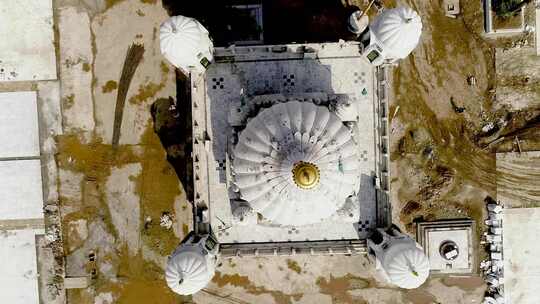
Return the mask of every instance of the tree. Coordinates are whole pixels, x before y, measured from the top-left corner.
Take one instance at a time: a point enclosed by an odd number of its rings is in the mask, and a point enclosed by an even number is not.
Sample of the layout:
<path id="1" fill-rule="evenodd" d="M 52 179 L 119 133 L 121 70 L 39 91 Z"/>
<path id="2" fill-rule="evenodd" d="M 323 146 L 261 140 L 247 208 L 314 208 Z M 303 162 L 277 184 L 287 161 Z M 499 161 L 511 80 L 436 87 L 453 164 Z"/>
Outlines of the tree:
<path id="1" fill-rule="evenodd" d="M 530 3 L 534 0 L 492 0 L 493 9 L 498 16 L 503 17 L 510 17 L 516 14 L 521 8 L 529 3 Z"/>

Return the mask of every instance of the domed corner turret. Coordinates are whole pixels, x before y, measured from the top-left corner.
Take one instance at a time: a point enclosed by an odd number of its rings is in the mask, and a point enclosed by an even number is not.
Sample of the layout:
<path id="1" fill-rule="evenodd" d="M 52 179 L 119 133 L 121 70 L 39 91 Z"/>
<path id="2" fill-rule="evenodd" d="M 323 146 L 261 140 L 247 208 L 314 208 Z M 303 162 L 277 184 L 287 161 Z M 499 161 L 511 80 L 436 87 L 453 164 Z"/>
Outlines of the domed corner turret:
<path id="1" fill-rule="evenodd" d="M 173 65 L 183 71 L 186 75 L 193 71 L 201 74 L 204 73 L 213 60 L 213 54 L 214 48 L 208 30 L 195 19 L 179 15 L 170 18 L 161 24 L 160 31 L 160 47 L 162 55 Z"/>
<path id="2" fill-rule="evenodd" d="M 385 10 L 375 18 L 369 27 L 369 43 L 364 49 L 363 54 L 372 64 L 379 65 L 385 62 L 391 63 L 405 58 L 415 49 L 419 42 L 422 31 L 422 24 L 421 19 L 417 12 L 406 6 Z"/>
<path id="3" fill-rule="evenodd" d="M 246 203 L 238 203 L 233 208 L 232 212 L 233 216 L 234 224 L 239 225 L 245 225 L 252 224 L 256 223 L 257 219 L 257 215 L 255 211 Z"/>
<path id="4" fill-rule="evenodd" d="M 430 268 L 429 260 L 421 247 L 413 239 L 394 228 L 386 230 L 380 228 L 375 230 L 371 237 L 367 241 L 370 252 L 374 254 L 378 263 L 389 281 L 401 288 L 408 289 L 412 289 L 417 288 L 423 284 L 429 276 Z"/>
<path id="5" fill-rule="evenodd" d="M 165 277 L 167 284 L 171 290 L 180 295 L 190 295 L 195 293 L 206 287 L 213 277 L 215 273 L 215 269 L 217 262 L 217 256 L 219 249 L 219 245 L 215 238 L 210 234 L 204 235 L 197 235 L 190 233 L 186 239 L 182 242 L 168 259 L 165 273 Z"/>

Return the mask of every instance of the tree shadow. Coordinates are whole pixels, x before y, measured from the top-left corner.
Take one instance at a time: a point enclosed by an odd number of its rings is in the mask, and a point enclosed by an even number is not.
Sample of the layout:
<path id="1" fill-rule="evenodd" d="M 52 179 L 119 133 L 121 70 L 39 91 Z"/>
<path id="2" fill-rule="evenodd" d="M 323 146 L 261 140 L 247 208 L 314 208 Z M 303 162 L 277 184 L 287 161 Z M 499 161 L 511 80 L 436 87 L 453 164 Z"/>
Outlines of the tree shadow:
<path id="1" fill-rule="evenodd" d="M 177 101 L 173 97 L 157 99 L 152 105 L 150 109 L 154 125 L 154 129 L 167 153 L 167 159 L 174 169 L 179 179 L 183 186 L 188 201 L 193 201 L 193 166 L 191 154 L 192 154 L 192 135 L 191 112 L 190 86 L 189 79 L 177 71 Z"/>

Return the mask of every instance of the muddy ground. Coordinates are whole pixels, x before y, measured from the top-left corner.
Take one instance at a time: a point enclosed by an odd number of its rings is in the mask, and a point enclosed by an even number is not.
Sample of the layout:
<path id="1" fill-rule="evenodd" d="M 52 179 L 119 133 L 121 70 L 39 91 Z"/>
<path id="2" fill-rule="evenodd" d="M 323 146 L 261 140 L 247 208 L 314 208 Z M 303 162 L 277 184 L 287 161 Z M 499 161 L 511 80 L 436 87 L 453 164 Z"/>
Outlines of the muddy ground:
<path id="1" fill-rule="evenodd" d="M 182 103 L 175 107 L 175 100 L 182 88 L 176 86 L 177 74 L 159 53 L 158 25 L 168 17 L 171 1 L 145 0 L 56 0 L 55 7 L 62 102 L 63 135 L 56 137 L 59 191 L 67 276 L 93 276 L 90 288 L 67 291 L 68 303 L 86 304 L 139 303 L 479 303 L 486 288 L 480 278 L 434 277 L 416 291 L 400 290 L 386 284 L 366 257 L 316 257 L 229 259 L 221 261 L 216 277 L 206 290 L 192 297 L 179 297 L 169 291 L 162 276 L 166 257 L 191 228 L 189 162 L 183 161 L 189 154 L 189 118 Z M 394 222 L 405 231 L 414 233 L 414 220 L 471 217 L 481 224 L 484 216 L 484 198 L 495 195 L 495 158 L 493 153 L 499 146 L 490 144 L 500 136 L 529 125 L 531 111 L 526 107 L 513 114 L 511 108 L 500 105 L 494 97 L 497 84 L 495 69 L 495 46 L 506 42 L 485 40 L 481 35 L 483 25 L 479 1 L 462 2 L 464 13 L 457 19 L 446 18 L 438 1 L 405 1 L 420 13 L 424 26 L 421 43 L 411 56 L 401 62 L 392 75 L 394 89 L 391 106 L 392 196 Z M 115 150 L 111 145 L 114 108 L 121 70 L 127 48 L 134 42 L 144 44 L 145 54 L 128 91 L 119 145 Z M 174 220 L 169 230 L 160 225 L 160 217 L 165 214 Z M 367 1 L 349 1 L 350 5 L 364 7 Z M 468 85 L 467 78 L 474 75 L 476 85 Z M 381 1 L 388 7 L 396 6 L 395 1 Z M 496 128 L 483 131 L 488 123 L 495 123 Z M 505 126 L 499 123 L 501 119 L 509 121 Z M 480 234 L 483 225 L 476 225 Z M 316 22 L 324 24 L 324 17 Z M 177 134 L 185 135 L 181 141 Z"/>

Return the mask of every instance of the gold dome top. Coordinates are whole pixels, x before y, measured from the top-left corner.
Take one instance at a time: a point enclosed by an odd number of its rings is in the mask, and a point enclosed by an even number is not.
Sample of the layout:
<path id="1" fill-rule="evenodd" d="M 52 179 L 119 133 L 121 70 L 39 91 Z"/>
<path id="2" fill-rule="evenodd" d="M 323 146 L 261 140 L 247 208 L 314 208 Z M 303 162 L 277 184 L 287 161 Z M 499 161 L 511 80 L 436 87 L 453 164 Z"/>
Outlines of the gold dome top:
<path id="1" fill-rule="evenodd" d="M 299 188 L 306 189 L 310 189 L 315 187 L 319 183 L 320 179 L 320 174 L 319 170 L 317 166 L 311 163 L 300 161 L 294 165 L 293 170 L 292 168 L 293 179 L 295 183 Z"/>

